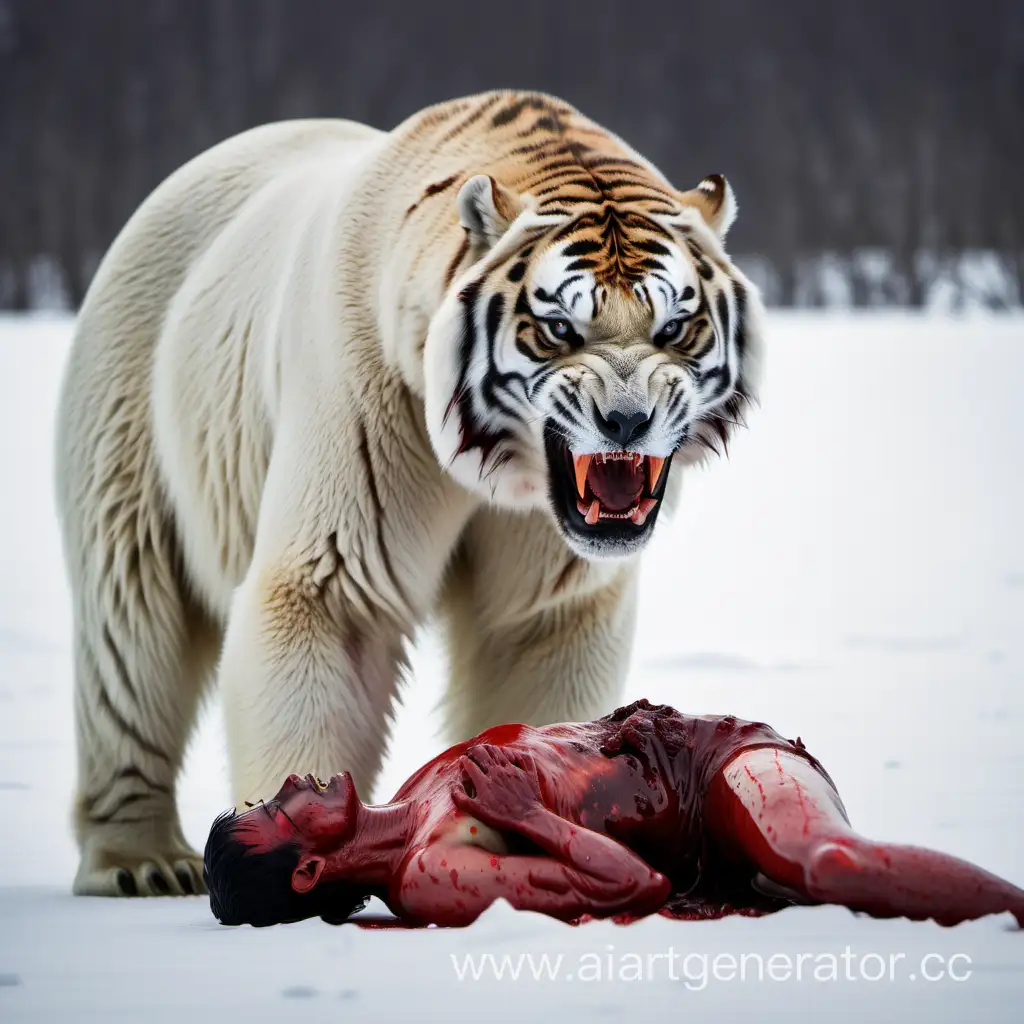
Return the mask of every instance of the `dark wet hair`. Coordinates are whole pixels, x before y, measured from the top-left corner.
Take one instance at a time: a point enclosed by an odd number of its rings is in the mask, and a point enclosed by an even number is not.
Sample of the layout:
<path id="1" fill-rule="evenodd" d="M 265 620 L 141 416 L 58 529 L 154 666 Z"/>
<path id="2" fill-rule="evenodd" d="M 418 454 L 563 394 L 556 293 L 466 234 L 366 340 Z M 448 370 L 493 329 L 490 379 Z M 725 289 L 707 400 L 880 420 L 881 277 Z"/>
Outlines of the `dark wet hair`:
<path id="1" fill-rule="evenodd" d="M 363 907 L 369 898 L 366 888 L 341 881 L 322 883 L 306 893 L 297 893 L 291 886 L 292 874 L 300 859 L 302 849 L 296 844 L 283 844 L 266 852 L 257 852 L 238 833 L 238 819 L 232 810 L 218 816 L 212 826 L 204 854 L 204 879 L 209 892 L 212 913 L 224 925 L 250 924 L 258 927 L 291 922 L 319 916 L 329 923 L 340 924 Z"/>

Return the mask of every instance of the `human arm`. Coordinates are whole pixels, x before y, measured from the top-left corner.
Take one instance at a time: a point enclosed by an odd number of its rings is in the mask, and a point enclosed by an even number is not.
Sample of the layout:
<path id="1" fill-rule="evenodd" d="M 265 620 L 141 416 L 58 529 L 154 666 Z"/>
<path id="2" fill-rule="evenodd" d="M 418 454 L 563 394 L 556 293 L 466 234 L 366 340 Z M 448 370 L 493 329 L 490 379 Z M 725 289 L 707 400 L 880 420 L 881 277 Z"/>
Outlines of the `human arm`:
<path id="1" fill-rule="evenodd" d="M 514 908 L 540 912 L 568 921 L 587 915 L 602 917 L 623 913 L 642 915 L 661 908 L 670 891 L 669 881 L 626 847 L 612 839 L 561 818 L 541 804 L 535 766 L 526 756 L 510 755 L 500 747 L 477 746 L 461 760 L 462 782 L 451 794 L 457 810 L 507 835 L 514 833 L 532 842 L 543 853 L 531 855 L 495 854 L 476 846 L 445 840 L 428 843 L 406 859 L 388 899 L 393 912 L 414 923 L 468 924 L 496 899 L 505 898 Z"/>
<path id="2" fill-rule="evenodd" d="M 452 798 L 458 810 L 475 817 L 500 832 L 517 834 L 537 846 L 549 856 L 582 874 L 627 891 L 645 884 L 652 872 L 648 864 L 626 846 L 608 836 L 568 820 L 546 807 L 543 801 L 536 762 L 532 754 L 487 744 L 480 744 L 470 749 L 459 761 L 464 785 L 453 790 Z"/>
<path id="3" fill-rule="evenodd" d="M 461 843 L 437 842 L 419 848 L 407 859 L 385 898 L 390 908 L 399 918 L 411 924 L 469 925 L 497 899 L 505 899 L 513 908 L 541 913 L 569 922 L 586 915 L 604 917 L 625 913 L 639 916 L 659 910 L 669 895 L 668 880 L 646 867 L 648 883 L 628 887 L 581 872 L 547 856 L 495 854 L 481 848 Z"/>

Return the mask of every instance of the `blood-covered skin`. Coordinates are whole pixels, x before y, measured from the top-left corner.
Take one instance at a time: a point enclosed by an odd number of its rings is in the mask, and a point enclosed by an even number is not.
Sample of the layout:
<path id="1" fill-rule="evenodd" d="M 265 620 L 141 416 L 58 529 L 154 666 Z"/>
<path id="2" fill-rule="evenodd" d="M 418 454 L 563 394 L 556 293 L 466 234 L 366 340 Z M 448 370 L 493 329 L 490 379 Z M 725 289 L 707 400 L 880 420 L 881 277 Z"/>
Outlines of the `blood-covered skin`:
<path id="1" fill-rule="evenodd" d="M 349 837 L 355 826 L 357 796 L 350 775 L 344 773 L 334 776 L 324 788 L 311 774 L 303 777 L 294 774 L 288 777 L 275 797 L 268 802 L 261 802 L 239 820 L 240 832 L 247 837 L 255 852 L 263 852 L 283 842 L 291 841 L 300 835 L 310 850 L 332 849 Z"/>
<path id="2" fill-rule="evenodd" d="M 302 852 L 291 883 L 297 892 L 306 892 L 322 881 L 346 878 L 361 882 L 374 890 L 389 883 L 405 852 L 405 839 L 413 814 L 413 806 L 405 801 L 370 807 L 360 801 L 349 773 L 340 773 L 324 785 L 312 776 L 290 775 L 274 799 L 255 806 L 238 820 L 237 837 L 250 845 L 255 853 L 264 853 L 276 846 L 286 844 L 298 846 Z"/>
<path id="3" fill-rule="evenodd" d="M 605 916 L 624 921 L 657 911 L 675 917 L 698 918 L 770 912 L 797 902 L 832 902 L 880 916 L 932 917 L 943 925 L 1008 910 L 1024 925 L 1024 892 L 978 868 L 949 856 L 915 848 L 872 843 L 853 832 L 831 779 L 800 742 L 789 742 L 765 725 L 726 717 L 693 717 L 642 700 L 595 722 L 538 727 L 500 725 L 443 752 L 409 778 L 389 804 L 374 808 L 359 802 L 348 776 L 336 776 L 324 791 L 313 780 L 292 778 L 269 805 L 251 810 L 251 839 L 263 849 L 280 842 L 298 843 L 303 851 L 294 885 L 301 892 L 337 878 L 364 883 L 406 924 L 465 925 L 474 920 L 496 898 L 569 921 Z"/>
<path id="4" fill-rule="evenodd" d="M 944 926 L 1008 910 L 1024 928 L 1024 892 L 987 871 L 952 856 L 919 847 L 872 842 L 852 831 L 837 795 L 806 762 L 778 750 L 765 749 L 744 753 L 715 777 L 710 788 L 706 814 L 706 830 L 740 863 L 756 864 L 762 874 L 810 902 L 840 904 L 876 917 L 902 916 L 914 919 L 933 919 Z"/>

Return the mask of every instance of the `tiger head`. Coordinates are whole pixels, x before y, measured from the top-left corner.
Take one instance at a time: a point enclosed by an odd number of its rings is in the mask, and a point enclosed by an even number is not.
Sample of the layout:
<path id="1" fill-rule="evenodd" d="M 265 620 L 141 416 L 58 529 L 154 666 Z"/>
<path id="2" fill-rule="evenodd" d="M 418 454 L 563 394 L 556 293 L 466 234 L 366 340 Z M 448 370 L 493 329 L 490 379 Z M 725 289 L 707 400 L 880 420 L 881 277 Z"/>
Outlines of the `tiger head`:
<path id="1" fill-rule="evenodd" d="M 756 289 L 727 257 L 721 244 L 737 210 L 732 191 L 722 176 L 707 177 L 693 190 L 680 194 L 656 177 L 644 185 L 604 181 L 600 202 L 572 202 L 511 190 L 488 175 L 476 175 L 464 183 L 456 200 L 464 238 L 462 271 L 455 275 L 429 328 L 425 352 L 426 414 L 431 440 L 441 463 L 462 485 L 507 508 L 547 507 L 570 548 L 588 559 L 628 556 L 647 543 L 663 504 L 673 463 L 691 463 L 722 447 L 754 395 L 763 310 Z"/>

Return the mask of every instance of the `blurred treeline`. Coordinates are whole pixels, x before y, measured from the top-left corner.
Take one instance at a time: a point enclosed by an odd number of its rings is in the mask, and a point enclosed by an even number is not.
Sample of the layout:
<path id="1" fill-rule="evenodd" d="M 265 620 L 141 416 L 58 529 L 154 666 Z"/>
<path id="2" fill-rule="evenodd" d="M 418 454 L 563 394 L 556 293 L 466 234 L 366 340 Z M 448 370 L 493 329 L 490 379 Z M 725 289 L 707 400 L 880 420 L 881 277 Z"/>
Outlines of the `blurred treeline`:
<path id="1" fill-rule="evenodd" d="M 1024 294 L 1024 8 L 1020 0 L 646 0 L 639 2 L 345 2 L 341 0 L 0 0 L 0 308 L 79 303 L 98 259 L 137 204 L 172 169 L 222 138 L 263 121 L 306 116 L 345 116 L 388 127 L 430 102 L 492 87 L 533 87 L 558 94 L 630 141 L 682 188 L 717 170 L 730 176 L 742 210 L 730 242 L 775 304 L 1017 305 Z"/>

